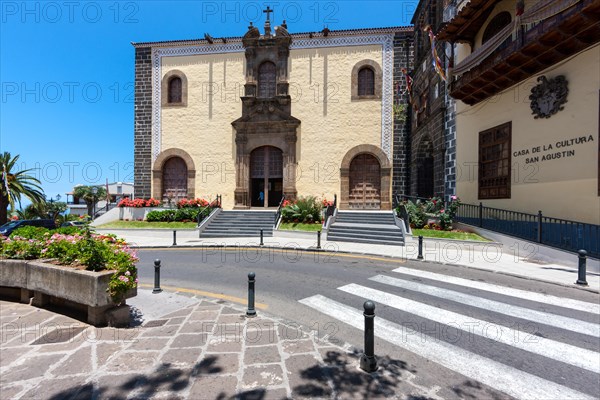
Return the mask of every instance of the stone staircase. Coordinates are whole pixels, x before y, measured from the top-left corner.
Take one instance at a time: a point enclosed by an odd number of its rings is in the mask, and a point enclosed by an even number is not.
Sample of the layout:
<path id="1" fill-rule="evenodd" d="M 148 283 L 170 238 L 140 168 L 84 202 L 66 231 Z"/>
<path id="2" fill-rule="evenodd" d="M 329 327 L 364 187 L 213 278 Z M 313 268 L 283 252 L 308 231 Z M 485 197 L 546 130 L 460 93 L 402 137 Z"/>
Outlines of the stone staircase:
<path id="1" fill-rule="evenodd" d="M 263 232 L 264 237 L 272 237 L 274 220 L 276 211 L 265 211 L 229 210 L 227 211 L 221 211 L 208 225 L 200 235 L 200 238 L 215 238 L 238 237 L 250 237 L 259 238 L 261 228 Z"/>
<path id="2" fill-rule="evenodd" d="M 396 225 L 392 211 L 367 211 L 363 212 L 351 211 L 338 211 L 335 222 L 330 226 L 327 237 L 327 241 L 338 241 L 373 244 L 395 245 L 404 246 L 404 238 L 402 230 Z"/>

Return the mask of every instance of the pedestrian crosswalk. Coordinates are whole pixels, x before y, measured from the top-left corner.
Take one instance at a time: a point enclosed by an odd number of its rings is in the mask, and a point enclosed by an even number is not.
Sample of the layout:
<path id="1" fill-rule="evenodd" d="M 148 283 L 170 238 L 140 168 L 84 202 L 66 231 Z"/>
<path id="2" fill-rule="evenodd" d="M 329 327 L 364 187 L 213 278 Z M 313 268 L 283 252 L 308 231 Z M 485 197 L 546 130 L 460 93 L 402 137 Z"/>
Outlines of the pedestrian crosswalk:
<path id="1" fill-rule="evenodd" d="M 598 398 L 600 375 L 600 309 L 597 304 L 423 271 L 400 268 L 387 275 L 375 275 L 363 282 L 347 284 L 337 289 L 343 294 L 350 294 L 352 299 L 368 299 L 397 312 L 375 316 L 375 336 L 515 398 L 532 399 L 575 399 Z M 348 296 L 338 296 L 342 301 L 320 295 L 316 295 L 300 300 L 302 304 L 360 330 L 364 327 L 363 310 L 348 305 Z M 413 316 L 475 338 L 492 347 L 482 351 L 476 346 L 464 346 L 445 337 L 429 333 L 419 334 L 419 324 L 409 323 Z M 581 375 L 590 376 L 592 383 L 582 389 L 568 383 L 568 378 L 549 372 L 554 365 L 561 371 L 572 373 L 578 369 Z M 526 337 L 509 322 L 530 322 L 536 329 Z M 528 364 L 540 362 L 539 371 L 522 366 Z"/>

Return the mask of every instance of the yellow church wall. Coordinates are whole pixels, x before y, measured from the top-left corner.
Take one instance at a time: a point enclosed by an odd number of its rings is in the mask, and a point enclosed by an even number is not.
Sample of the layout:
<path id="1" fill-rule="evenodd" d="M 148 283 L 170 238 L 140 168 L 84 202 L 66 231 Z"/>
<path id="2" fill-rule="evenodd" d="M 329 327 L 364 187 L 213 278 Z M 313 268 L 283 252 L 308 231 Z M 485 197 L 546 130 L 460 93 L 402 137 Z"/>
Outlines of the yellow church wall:
<path id="1" fill-rule="evenodd" d="M 293 98 L 292 115 L 301 120 L 297 150 L 298 171 L 296 187 L 299 195 L 323 195 L 331 200 L 334 194 L 340 195 L 340 168 L 343 157 L 352 148 L 360 144 L 369 144 L 381 146 L 381 100 L 351 100 L 351 72 L 356 63 L 365 59 L 375 60 L 383 69 L 382 51 L 381 46 L 353 46 L 355 47 L 303 49 L 290 51 L 290 94 Z M 294 88 L 299 88 L 303 96 L 294 98 Z"/>
<path id="2" fill-rule="evenodd" d="M 194 161 L 196 170 L 196 181 L 195 193 L 197 197 L 213 198 L 221 193 L 224 207 L 233 208 L 233 193 L 235 189 L 234 147 L 232 121 L 241 116 L 241 102 L 240 97 L 243 93 L 244 75 L 244 53 L 227 53 L 221 54 L 170 57 L 162 57 L 162 76 L 172 70 L 179 70 L 186 75 L 188 82 L 188 96 L 187 107 L 161 107 L 161 151 L 171 148 L 179 148 L 188 152 Z"/>
<path id="3" fill-rule="evenodd" d="M 351 73 L 355 64 L 366 59 L 375 60 L 383 70 L 382 47 L 376 45 L 356 46 L 291 50 L 289 60 L 289 92 L 292 99 L 292 115 L 302 121 L 298 130 L 297 157 L 298 163 L 296 185 L 299 196 L 313 195 L 332 199 L 334 194 L 340 195 L 340 168 L 343 157 L 352 148 L 361 144 L 381 145 L 381 100 L 351 100 Z M 196 196 L 211 197 L 221 193 L 224 209 L 233 209 L 235 184 L 235 132 L 230 123 L 240 117 L 242 112 L 241 99 L 245 77 L 245 57 L 243 53 L 162 57 L 162 76 L 173 70 L 179 70 L 186 75 L 188 82 L 187 107 L 161 107 L 161 150 L 180 148 L 188 152 L 195 162 L 196 172 Z M 211 98 L 209 91 L 211 80 L 214 93 Z"/>
<path id="4" fill-rule="evenodd" d="M 600 81 L 597 74 L 600 69 L 600 46 L 594 46 L 564 63 L 553 67 L 489 99 L 472 107 L 457 101 L 457 194 L 464 203 L 478 204 L 478 138 L 480 132 L 507 122 L 512 122 L 512 145 L 511 150 L 512 180 L 511 199 L 481 200 L 485 206 L 515 210 L 532 213 L 542 210 L 544 215 L 600 224 L 600 198 L 598 194 L 598 165 L 599 99 Z M 535 80 L 542 75 L 552 78 L 563 74 L 567 79 L 569 92 L 564 109 L 547 119 L 534 119 L 530 106 L 529 96 L 532 88 L 539 83 Z M 543 156 L 564 151 L 574 151 L 573 155 L 556 159 L 542 160 Z M 565 145 L 561 142 L 586 137 L 586 143 Z"/>

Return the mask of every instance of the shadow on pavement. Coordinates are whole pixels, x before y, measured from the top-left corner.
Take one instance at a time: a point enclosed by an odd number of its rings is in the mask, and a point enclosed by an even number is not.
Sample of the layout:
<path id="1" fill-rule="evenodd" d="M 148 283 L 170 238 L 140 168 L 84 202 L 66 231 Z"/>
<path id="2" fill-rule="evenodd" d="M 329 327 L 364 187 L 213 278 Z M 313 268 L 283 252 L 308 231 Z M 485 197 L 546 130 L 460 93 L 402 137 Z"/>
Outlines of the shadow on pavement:
<path id="1" fill-rule="evenodd" d="M 400 395 L 397 391 L 403 380 L 403 372 L 409 372 L 412 376 L 416 371 L 409 369 L 406 362 L 385 357 L 378 357 L 379 370 L 372 374 L 366 373 L 358 368 L 360 354 L 355 349 L 351 354 L 334 351 L 328 351 L 323 357 L 325 365 L 316 365 L 301 371 L 301 377 L 302 383 L 294 386 L 292 396 L 315 397 L 330 397 L 333 388 L 337 398 L 351 398 L 362 399 L 394 397 Z"/>

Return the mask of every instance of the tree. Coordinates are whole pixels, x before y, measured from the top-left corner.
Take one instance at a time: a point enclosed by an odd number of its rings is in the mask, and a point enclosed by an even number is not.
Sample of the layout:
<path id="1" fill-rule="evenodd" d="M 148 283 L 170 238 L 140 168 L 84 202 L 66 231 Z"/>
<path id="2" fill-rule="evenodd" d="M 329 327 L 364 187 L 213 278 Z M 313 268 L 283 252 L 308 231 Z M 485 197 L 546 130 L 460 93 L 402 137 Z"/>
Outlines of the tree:
<path id="1" fill-rule="evenodd" d="M 73 196 L 81 199 L 85 201 L 88 209 L 88 214 L 94 218 L 93 213 L 94 204 L 99 200 L 107 197 L 106 189 L 101 186 L 76 186 L 73 192 Z M 95 194 L 93 192 L 93 187 L 97 190 Z"/>
<path id="2" fill-rule="evenodd" d="M 8 207 L 10 206 L 13 212 L 17 202 L 21 207 L 21 196 L 25 196 L 33 203 L 45 202 L 45 196 L 39 180 L 28 173 L 33 169 L 28 169 L 20 171 L 16 171 L 16 164 L 19 158 L 19 154 L 13 158 L 9 152 L 3 152 L 0 156 L 0 225 L 7 222 Z"/>
<path id="3" fill-rule="evenodd" d="M 63 202 L 45 201 L 43 202 L 33 203 L 29 205 L 23 210 L 17 212 L 19 219 L 34 219 L 38 218 L 43 219 L 51 219 L 56 222 L 59 216 L 67 210 L 67 204 Z"/>

